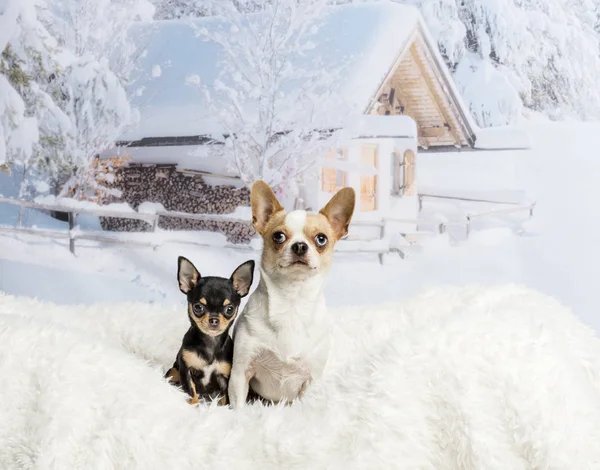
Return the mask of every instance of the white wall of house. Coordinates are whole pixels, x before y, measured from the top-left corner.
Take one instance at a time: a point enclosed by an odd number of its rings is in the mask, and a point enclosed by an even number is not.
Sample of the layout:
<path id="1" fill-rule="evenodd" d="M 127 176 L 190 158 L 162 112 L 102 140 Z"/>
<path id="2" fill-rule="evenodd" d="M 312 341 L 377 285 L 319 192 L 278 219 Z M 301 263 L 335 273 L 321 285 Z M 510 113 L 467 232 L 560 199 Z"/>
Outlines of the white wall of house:
<path id="1" fill-rule="evenodd" d="M 417 152 L 417 138 L 397 137 L 380 137 L 378 138 L 358 138 L 350 140 L 338 153 L 338 157 L 326 156 L 320 160 L 321 171 L 318 178 L 309 179 L 304 185 L 302 196 L 306 207 L 317 211 L 326 204 L 336 191 L 345 186 L 354 188 L 358 196 L 353 221 L 379 221 L 385 218 L 416 219 L 418 214 L 418 202 L 416 194 L 416 184 L 412 187 L 414 195 L 406 195 L 395 190 L 404 183 L 404 172 L 402 167 L 399 172 L 394 166 L 403 162 L 406 152 Z M 381 230 L 374 227 L 355 225 L 353 231 L 362 238 L 368 237 L 379 238 Z M 365 189 L 374 188 L 374 201 L 367 195 Z M 415 227 L 407 227 L 403 224 L 403 229 L 408 230 Z M 374 158 L 374 165 L 370 164 Z"/>
<path id="2" fill-rule="evenodd" d="M 396 188 L 400 184 L 395 180 L 403 177 L 402 170 L 398 171 L 393 166 L 402 163 L 404 155 L 408 150 L 417 155 L 417 131 L 415 122 L 409 116 L 386 116 L 368 115 L 359 117 L 344 130 L 349 136 L 340 149 L 323 156 L 319 159 L 320 170 L 318 179 L 307 179 L 302 196 L 306 207 L 316 210 L 324 205 L 336 191 L 346 186 L 354 188 L 357 194 L 356 219 L 380 219 L 394 214 L 398 217 L 397 210 L 407 211 L 404 217 L 411 213 L 410 203 L 405 204 L 405 208 L 399 206 L 397 199 L 403 199 L 402 195 L 397 193 Z"/>

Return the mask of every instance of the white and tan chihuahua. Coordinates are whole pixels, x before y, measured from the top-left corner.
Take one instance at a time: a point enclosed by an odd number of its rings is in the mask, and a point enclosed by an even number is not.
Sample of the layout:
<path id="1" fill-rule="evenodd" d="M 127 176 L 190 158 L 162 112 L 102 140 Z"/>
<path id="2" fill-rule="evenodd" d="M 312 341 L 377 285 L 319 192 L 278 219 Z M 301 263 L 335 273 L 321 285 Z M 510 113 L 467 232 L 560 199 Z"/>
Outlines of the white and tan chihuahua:
<path id="1" fill-rule="evenodd" d="M 341 188 L 318 214 L 297 210 L 289 213 L 285 212 L 272 190 L 264 181 L 257 181 L 251 187 L 251 199 L 253 226 L 263 239 L 261 277 L 258 287 L 250 297 L 235 331 L 233 363 L 228 390 L 231 407 L 236 408 L 244 407 L 250 390 L 267 401 L 289 403 L 300 396 L 312 380 L 321 376 L 329 356 L 329 322 L 323 290 L 325 276 L 331 266 L 334 244 L 346 234 L 355 207 L 355 191 L 351 188 Z"/>

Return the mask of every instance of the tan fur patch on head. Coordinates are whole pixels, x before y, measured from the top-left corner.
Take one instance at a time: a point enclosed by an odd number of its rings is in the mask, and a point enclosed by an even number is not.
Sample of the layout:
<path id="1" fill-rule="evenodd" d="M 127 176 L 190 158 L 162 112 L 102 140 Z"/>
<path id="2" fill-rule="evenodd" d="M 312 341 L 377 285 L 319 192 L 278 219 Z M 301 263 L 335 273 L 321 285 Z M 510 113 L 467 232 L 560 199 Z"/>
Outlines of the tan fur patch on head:
<path id="1" fill-rule="evenodd" d="M 276 266 L 280 253 L 288 243 L 291 237 L 291 235 L 285 225 L 285 220 L 287 213 L 284 211 L 280 211 L 271 218 L 265 228 L 262 235 L 263 239 L 262 266 L 269 271 Z M 282 244 L 278 244 L 274 242 L 272 237 L 274 233 L 281 231 L 286 235 L 286 241 Z"/>
<path id="2" fill-rule="evenodd" d="M 223 306 L 226 306 L 230 304 L 231 303 L 229 299 L 225 299 L 223 303 Z"/>
<path id="3" fill-rule="evenodd" d="M 282 210 L 274 215 L 269 221 L 266 226 L 264 232 L 263 239 L 269 242 L 274 245 L 281 246 L 276 244 L 275 243 L 272 238 L 273 233 L 280 231 L 284 232 L 289 240 L 290 234 L 287 230 L 285 223 L 285 219 L 287 214 L 288 213 Z"/>
<path id="4" fill-rule="evenodd" d="M 207 300 L 204 298 L 200 298 L 199 301 L 202 305 L 207 305 Z"/>
<path id="5" fill-rule="evenodd" d="M 327 218 L 323 214 L 317 213 L 319 214 L 307 214 L 307 218 L 304 229 L 304 233 L 307 238 L 315 247 L 320 252 L 332 248 L 336 241 L 335 234 Z M 326 246 L 320 247 L 316 244 L 316 236 L 323 233 L 327 238 Z"/>
<path id="6" fill-rule="evenodd" d="M 328 220 L 323 214 L 319 213 L 317 214 L 307 214 L 307 218 L 304 229 L 304 233 L 307 239 L 314 247 L 320 255 L 321 261 L 321 266 L 327 269 L 330 267 L 333 259 L 333 253 L 335 244 L 338 240 L 335 233 Z M 324 234 L 327 238 L 327 243 L 321 247 L 317 245 L 316 239 L 318 234 Z"/>
<path id="7" fill-rule="evenodd" d="M 199 318 L 193 313 L 192 306 L 188 304 L 188 312 L 191 319 L 196 325 L 200 330 L 200 331 L 209 336 L 217 336 L 221 334 L 226 330 L 229 325 L 235 318 L 237 314 L 238 309 L 236 308 L 231 318 L 227 319 L 221 314 L 218 315 L 219 321 L 219 328 L 215 330 L 215 329 L 210 328 L 209 324 L 210 314 L 206 313 Z"/>

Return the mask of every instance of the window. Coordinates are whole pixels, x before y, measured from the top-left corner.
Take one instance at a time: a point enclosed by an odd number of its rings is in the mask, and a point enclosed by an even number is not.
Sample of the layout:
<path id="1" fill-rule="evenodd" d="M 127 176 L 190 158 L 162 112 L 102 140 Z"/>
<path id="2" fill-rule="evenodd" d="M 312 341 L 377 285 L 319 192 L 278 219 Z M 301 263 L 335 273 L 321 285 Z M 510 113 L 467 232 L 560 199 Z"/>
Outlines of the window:
<path id="1" fill-rule="evenodd" d="M 360 181 L 360 188 L 361 192 L 360 197 L 360 210 L 364 212 L 367 211 L 372 211 L 376 209 L 376 192 L 377 178 L 376 174 L 377 168 L 377 147 L 373 145 L 361 147 L 361 165 L 367 174 L 361 174 Z"/>
<path id="2" fill-rule="evenodd" d="M 322 170 L 322 191 L 330 193 L 334 193 L 347 185 L 347 172 L 336 168 L 326 167 L 327 163 L 325 160 Z M 333 160 L 344 161 L 347 157 L 347 149 L 337 149 L 329 151 L 325 158 L 327 160 Z"/>

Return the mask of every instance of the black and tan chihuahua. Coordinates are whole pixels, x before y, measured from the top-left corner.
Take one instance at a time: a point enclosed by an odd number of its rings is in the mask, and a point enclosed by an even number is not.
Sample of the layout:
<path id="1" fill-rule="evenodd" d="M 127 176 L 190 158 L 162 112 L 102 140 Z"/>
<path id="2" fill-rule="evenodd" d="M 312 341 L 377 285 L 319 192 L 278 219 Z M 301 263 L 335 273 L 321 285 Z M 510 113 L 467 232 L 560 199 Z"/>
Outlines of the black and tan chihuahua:
<path id="1" fill-rule="evenodd" d="M 184 257 L 178 257 L 178 279 L 180 290 L 187 296 L 190 327 L 186 333 L 174 364 L 164 376 L 175 385 L 179 385 L 191 398 L 187 400 L 192 405 L 202 400 L 219 399 L 219 404 L 224 405 L 228 404 L 227 391 L 233 356 L 233 341 L 229 333 L 230 328 L 238 312 L 242 298 L 248 294 L 252 283 L 255 263 L 251 260 L 244 263 L 237 268 L 229 279 L 218 277 L 202 277 L 193 264 Z"/>

